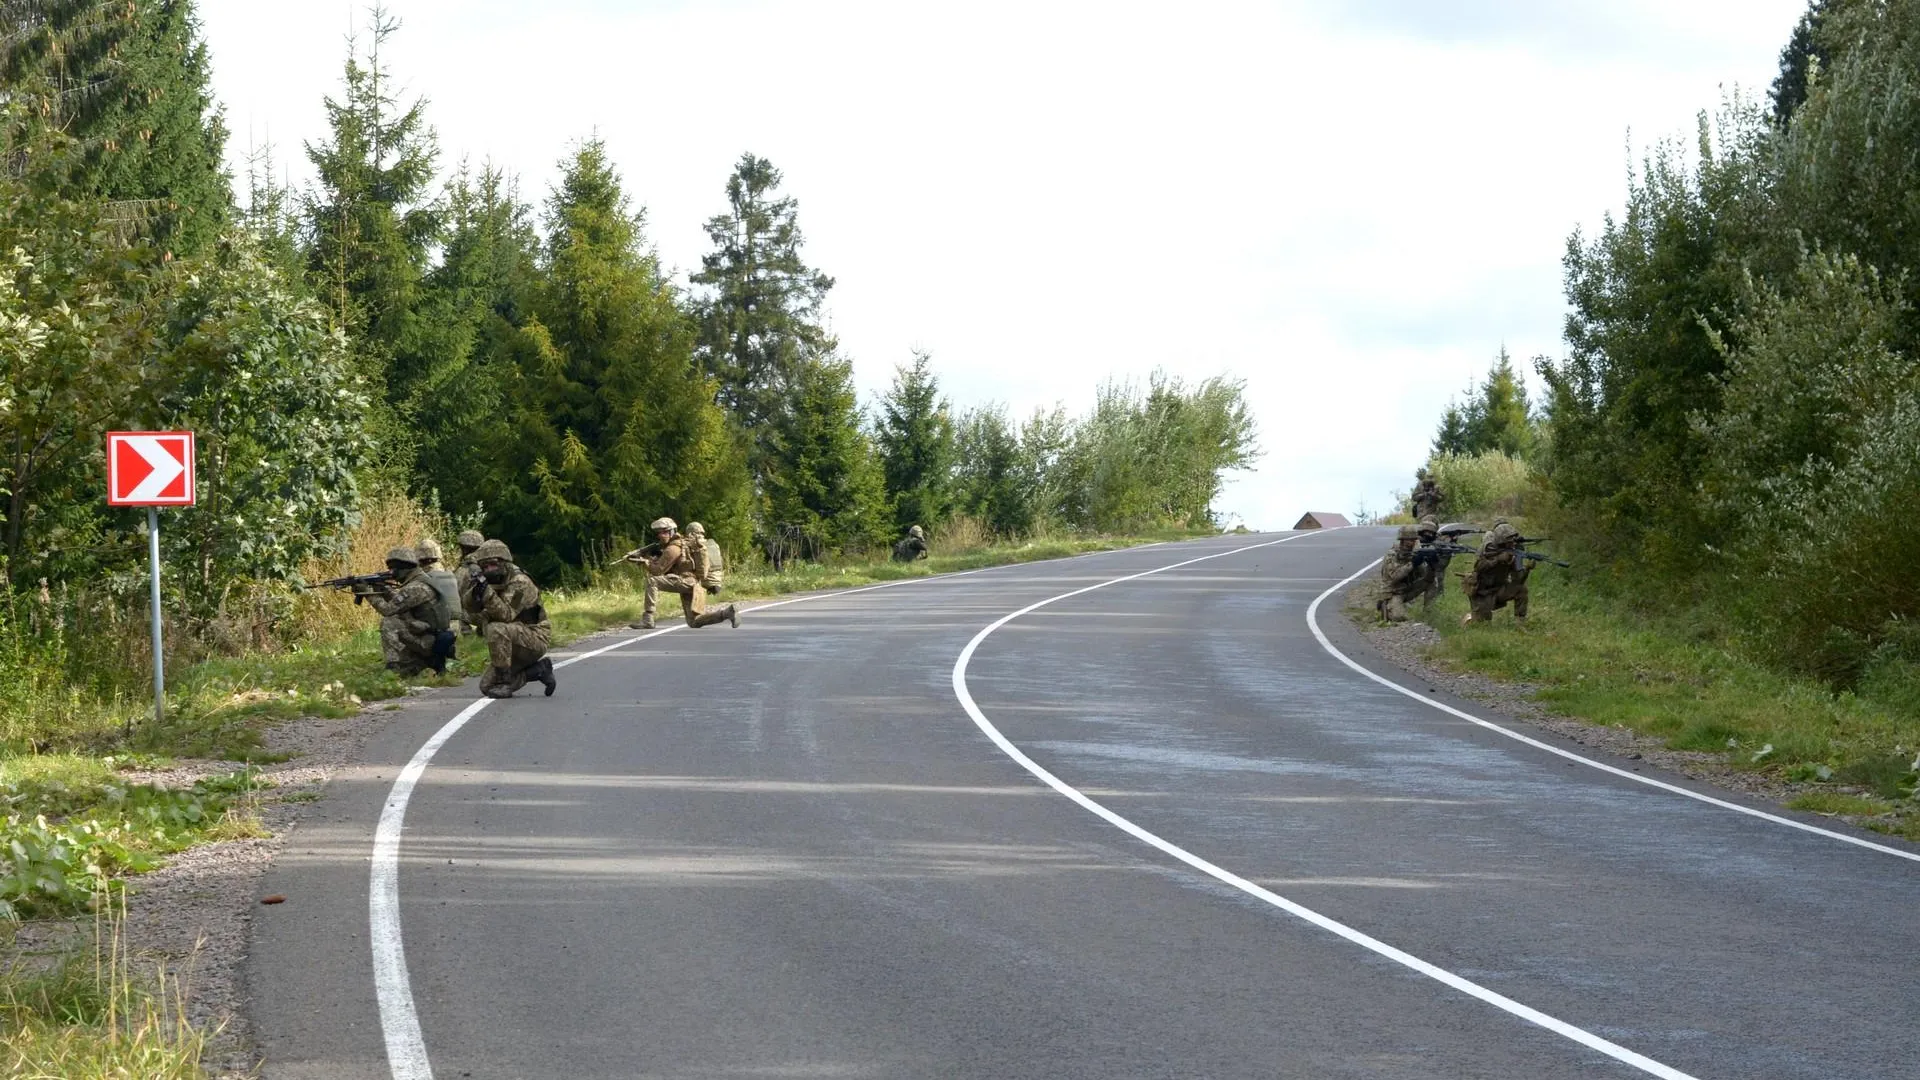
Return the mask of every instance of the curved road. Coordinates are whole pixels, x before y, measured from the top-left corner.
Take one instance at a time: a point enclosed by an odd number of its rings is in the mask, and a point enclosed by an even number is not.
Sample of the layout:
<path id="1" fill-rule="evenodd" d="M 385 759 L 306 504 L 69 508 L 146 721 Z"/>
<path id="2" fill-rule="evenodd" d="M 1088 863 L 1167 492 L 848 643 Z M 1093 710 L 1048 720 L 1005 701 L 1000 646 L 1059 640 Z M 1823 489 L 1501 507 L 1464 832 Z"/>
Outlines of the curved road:
<path id="1" fill-rule="evenodd" d="M 1503 736 L 1365 679 L 1319 645 L 1306 620 L 1309 603 L 1378 557 L 1390 534 L 1361 529 L 1294 536 L 1224 537 L 829 595 L 746 614 L 739 630 L 680 631 L 625 643 L 565 669 L 559 696 L 514 699 L 479 711 L 440 747 L 407 803 L 397 877 L 405 972 L 432 1077 L 1178 1077 L 1427 1078 L 1696 1077 L 1705 1080 L 1908 1078 L 1920 1067 L 1920 937 L 1913 847 L 1865 848 L 1636 783 Z M 300 827 L 263 886 L 289 902 L 258 910 L 247 981 L 268 1078 L 424 1077 L 426 1062 L 390 1064 L 369 945 L 369 858 L 398 770 L 471 699 L 466 689 L 425 696 L 402 711 Z M 1427 690 L 1375 661 L 1331 601 L 1318 620 L 1337 647 L 1386 677 Z M 1007 614 L 1060 596 L 986 634 Z"/>

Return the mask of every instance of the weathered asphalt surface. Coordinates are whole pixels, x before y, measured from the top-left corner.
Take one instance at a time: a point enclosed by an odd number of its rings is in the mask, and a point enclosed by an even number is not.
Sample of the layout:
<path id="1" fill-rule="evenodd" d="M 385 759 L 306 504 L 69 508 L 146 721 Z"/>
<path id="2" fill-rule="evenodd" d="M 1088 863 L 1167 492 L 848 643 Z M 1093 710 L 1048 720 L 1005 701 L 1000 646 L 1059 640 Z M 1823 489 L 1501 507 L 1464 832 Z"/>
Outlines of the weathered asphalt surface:
<path id="1" fill-rule="evenodd" d="M 1036 781 L 986 739 L 956 703 L 950 677 L 958 652 L 981 627 L 1024 605 L 1100 581 L 1273 537 L 1221 538 L 941 579 L 748 614 L 740 629 L 681 630 L 565 669 L 556 698 L 521 698 L 483 711 L 442 750 L 412 798 L 400 870 L 406 956 L 436 1077 L 1050 1077 L 1547 1078 L 1645 1075 L 1222 886 L 1132 839 Z M 1019 618 L 984 641 L 967 672 L 972 695 L 1008 738 L 1064 781 L 1190 852 L 1483 986 L 1703 1080 L 1910 1078 L 1920 1074 L 1920 865 L 1648 789 L 1480 730 L 1359 678 L 1316 645 L 1303 618 L 1314 597 L 1385 549 L 1384 530 L 1318 534 L 1090 592 Z M 398 767 L 472 694 L 465 688 L 403 711 L 370 750 L 371 767 L 337 781 L 264 883 L 288 903 L 258 910 L 248 987 L 270 1078 L 386 1077 L 368 950 L 367 868 L 375 820 Z M 1330 601 L 1320 620 L 1342 649 L 1386 674 Z"/>

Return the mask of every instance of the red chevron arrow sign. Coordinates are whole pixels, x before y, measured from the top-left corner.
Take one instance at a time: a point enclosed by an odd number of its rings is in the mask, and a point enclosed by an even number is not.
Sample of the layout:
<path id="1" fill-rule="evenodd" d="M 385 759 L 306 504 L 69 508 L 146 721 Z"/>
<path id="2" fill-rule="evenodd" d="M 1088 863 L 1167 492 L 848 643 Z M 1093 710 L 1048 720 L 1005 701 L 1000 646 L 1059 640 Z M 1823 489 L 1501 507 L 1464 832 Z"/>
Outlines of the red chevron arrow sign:
<path id="1" fill-rule="evenodd" d="M 107 434 L 108 504 L 114 506 L 189 506 L 195 504 L 194 437 L 193 432 L 112 432 Z"/>

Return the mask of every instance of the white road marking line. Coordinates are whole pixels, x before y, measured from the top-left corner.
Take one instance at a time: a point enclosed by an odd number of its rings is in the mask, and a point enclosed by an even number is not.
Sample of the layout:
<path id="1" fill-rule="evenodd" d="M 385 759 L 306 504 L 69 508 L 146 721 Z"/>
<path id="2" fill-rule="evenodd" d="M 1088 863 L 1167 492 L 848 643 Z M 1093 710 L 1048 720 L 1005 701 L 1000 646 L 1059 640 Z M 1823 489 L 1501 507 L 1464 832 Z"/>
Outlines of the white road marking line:
<path id="1" fill-rule="evenodd" d="M 1383 942 L 1232 873 L 1144 829 L 1080 792 L 1029 758 L 991 723 L 971 696 L 966 681 L 966 669 L 977 648 L 989 635 L 1014 620 L 1050 604 L 1096 590 L 1205 561 L 1299 539 L 1303 534 L 1222 552 L 1114 579 L 1051 597 L 1008 614 L 982 629 L 963 649 L 952 670 L 952 688 L 962 707 L 987 737 L 1003 752 L 1044 783 L 1094 815 L 1140 841 L 1225 884 L 1458 991 L 1663 1080 L 1696 1080 L 1690 1075 L 1534 1009 Z"/>
<path id="2" fill-rule="evenodd" d="M 1920 853 L 1903 850 L 1816 826 L 1715 797 L 1598 761 L 1550 744 L 1460 710 L 1379 675 L 1355 661 L 1334 646 L 1318 624 L 1316 615 L 1321 602 L 1378 565 L 1381 560 L 1376 560 L 1319 595 L 1309 606 L 1307 620 L 1311 631 L 1324 649 L 1351 669 L 1377 683 L 1448 714 L 1528 745 L 1613 775 L 1721 808 L 1911 861 L 1920 862 Z"/>
<path id="3" fill-rule="evenodd" d="M 482 698 L 460 711 L 423 744 L 395 780 L 378 821 L 371 861 L 369 897 L 369 929 L 377 1004 L 391 1076 L 396 1080 L 432 1080 L 432 1072 L 410 986 L 401 928 L 398 875 L 398 861 L 405 816 L 413 790 L 438 750 L 476 715 L 497 699 Z M 1057 564 L 1089 557 L 1164 546 L 1160 543 L 1085 553 L 1067 558 L 1006 564 L 967 571 L 906 578 L 874 585 L 819 593 L 756 605 L 742 613 L 920 583 L 941 582 L 997 570 L 1048 563 Z M 555 663 L 557 669 L 686 627 L 684 623 L 653 630 Z"/>

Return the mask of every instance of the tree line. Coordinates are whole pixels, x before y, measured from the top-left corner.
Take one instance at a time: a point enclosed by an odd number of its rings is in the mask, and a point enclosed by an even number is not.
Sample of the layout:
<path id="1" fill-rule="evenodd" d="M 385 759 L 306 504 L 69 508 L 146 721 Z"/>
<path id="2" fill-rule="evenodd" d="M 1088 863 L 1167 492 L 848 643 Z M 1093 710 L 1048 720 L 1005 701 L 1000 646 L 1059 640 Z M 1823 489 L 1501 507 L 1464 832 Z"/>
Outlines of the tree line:
<path id="1" fill-rule="evenodd" d="M 857 399 L 849 360 L 825 322 L 832 277 L 807 263 L 797 205 L 773 163 L 749 153 L 737 160 L 706 232 L 712 247 L 683 286 L 661 266 L 638 206 L 601 140 L 585 139 L 561 159 L 558 182 L 536 203 L 500 168 L 444 162 L 423 98 L 405 96 L 386 58 L 399 22 L 377 7 L 348 49 L 338 86 L 325 99 L 327 134 L 302 148 L 314 179 L 299 189 L 281 183 L 270 150 L 254 153 L 237 179 L 222 166 L 229 136 L 209 87 L 209 58 L 191 0 L 0 0 L 0 363 L 0 565 L 10 586 L 136 580 L 144 544 L 138 516 L 104 507 L 101 433 L 111 428 L 190 428 L 199 433 L 201 505 L 168 515 L 169 591 L 206 613 L 247 582 L 294 579 L 305 561 L 344 542 L 368 493 L 402 493 L 507 541 L 535 576 L 561 580 L 643 534 L 651 517 L 699 518 L 729 548 L 797 532 L 814 551 L 872 551 L 910 523 L 937 527 L 962 513 L 1009 537 L 1049 528 L 1104 530 L 1208 525 L 1223 473 L 1254 460 L 1254 426 L 1236 380 L 1110 382 L 1084 417 L 1053 409 L 1018 421 L 997 405 L 958 410 L 942 394 L 928 355 L 915 355 L 870 410 Z"/>
<path id="2" fill-rule="evenodd" d="M 1534 466 L 1553 497 L 1556 536 L 1577 537 L 1624 591 L 1717 610 L 1739 635 L 1784 665 L 1844 687 L 1869 687 L 1920 672 L 1920 582 L 1908 571 L 1905 542 L 1920 506 L 1920 63 L 1920 0 L 1814 0 L 1782 52 L 1779 77 L 1764 100 L 1734 94 L 1701 120 L 1693 143 L 1663 142 L 1648 151 L 1630 177 L 1623 213 L 1569 239 L 1565 256 L 1567 355 L 1536 361 L 1546 389 Z M 1473 417 L 1449 413 L 1438 439 L 1451 444 Z"/>

